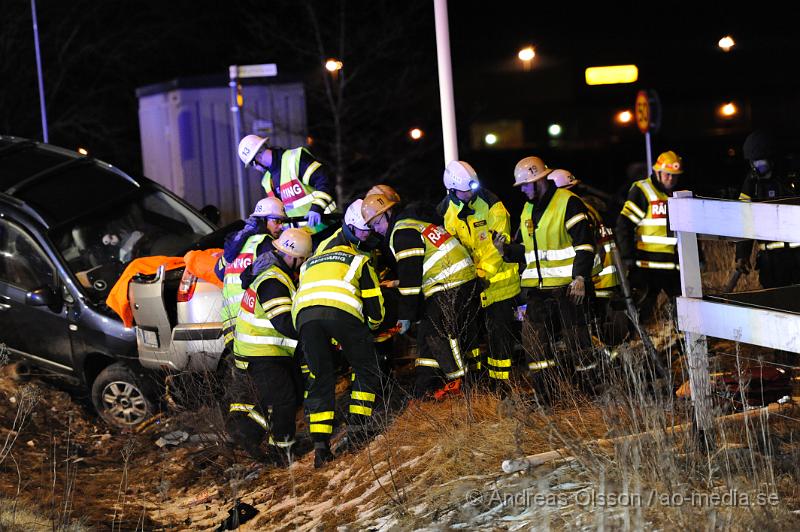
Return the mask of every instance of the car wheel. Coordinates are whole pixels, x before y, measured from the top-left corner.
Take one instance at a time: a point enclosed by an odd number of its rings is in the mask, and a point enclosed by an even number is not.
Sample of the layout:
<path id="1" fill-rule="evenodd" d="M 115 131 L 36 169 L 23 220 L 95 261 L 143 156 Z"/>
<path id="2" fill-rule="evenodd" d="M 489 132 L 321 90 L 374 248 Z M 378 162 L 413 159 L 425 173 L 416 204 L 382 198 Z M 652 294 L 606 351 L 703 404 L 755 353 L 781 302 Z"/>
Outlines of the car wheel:
<path id="1" fill-rule="evenodd" d="M 130 368 L 121 363 L 117 362 L 103 369 L 92 384 L 92 401 L 100 416 L 110 425 L 120 428 L 132 428 L 149 418 L 155 413 L 155 406 L 141 380 Z"/>

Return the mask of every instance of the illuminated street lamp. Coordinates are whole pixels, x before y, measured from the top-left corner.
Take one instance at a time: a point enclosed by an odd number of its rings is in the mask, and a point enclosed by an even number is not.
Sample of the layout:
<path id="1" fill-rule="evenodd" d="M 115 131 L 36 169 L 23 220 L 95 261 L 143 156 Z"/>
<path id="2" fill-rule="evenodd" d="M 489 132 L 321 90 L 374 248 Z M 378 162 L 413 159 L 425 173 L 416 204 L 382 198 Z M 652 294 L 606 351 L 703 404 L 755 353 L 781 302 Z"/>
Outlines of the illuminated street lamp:
<path id="1" fill-rule="evenodd" d="M 329 58 L 325 63 L 325 67 L 329 72 L 333 73 L 338 71 L 342 69 L 343 63 L 333 58 Z"/>
<path id="2" fill-rule="evenodd" d="M 735 44 L 734 39 L 729 35 L 722 37 L 718 42 L 718 46 L 725 52 L 729 52 Z"/>
<path id="3" fill-rule="evenodd" d="M 498 140 L 498 138 L 496 134 L 492 133 L 489 133 L 485 135 L 484 140 L 487 145 L 495 145 Z"/>
<path id="4" fill-rule="evenodd" d="M 529 71 L 530 69 L 531 63 L 535 56 L 535 51 L 532 46 L 528 46 L 518 51 L 518 57 L 523 63 L 525 71 Z"/>
<path id="5" fill-rule="evenodd" d="M 409 135 L 411 139 L 415 140 L 419 140 L 424 136 L 424 132 L 420 129 L 418 128 L 414 128 L 409 131 Z"/>
<path id="6" fill-rule="evenodd" d="M 628 110 L 624 110 L 620 112 L 615 116 L 615 121 L 620 124 L 627 124 L 631 122 L 633 118 L 632 112 Z"/>
<path id="7" fill-rule="evenodd" d="M 81 155 L 85 156 L 88 155 L 88 150 L 82 147 L 77 148 L 77 152 Z"/>
<path id="8" fill-rule="evenodd" d="M 561 125 L 557 123 L 554 123 L 549 126 L 547 131 L 548 131 L 549 136 L 554 137 L 559 137 L 562 133 L 562 129 Z"/>
<path id="9" fill-rule="evenodd" d="M 732 102 L 728 102 L 720 106 L 718 110 L 718 114 L 724 118 L 731 118 L 738 114 L 738 109 L 736 105 Z"/>

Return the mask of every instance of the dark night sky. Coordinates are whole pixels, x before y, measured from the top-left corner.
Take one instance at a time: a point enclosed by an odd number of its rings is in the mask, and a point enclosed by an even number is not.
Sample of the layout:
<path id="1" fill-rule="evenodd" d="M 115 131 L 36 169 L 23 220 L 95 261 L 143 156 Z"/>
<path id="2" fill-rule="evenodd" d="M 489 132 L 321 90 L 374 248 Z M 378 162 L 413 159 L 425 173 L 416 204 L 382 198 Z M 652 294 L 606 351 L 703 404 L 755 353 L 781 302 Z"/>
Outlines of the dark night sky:
<path id="1" fill-rule="evenodd" d="M 721 180 L 741 169 L 741 158 L 727 156 L 729 147 L 737 149 L 752 126 L 770 126 L 782 133 L 788 145 L 794 143 L 798 111 L 798 78 L 792 65 L 798 53 L 793 17 L 765 1 L 735 12 L 725 5 L 617 3 L 585 7 L 580 4 L 450 0 L 450 31 L 462 157 L 475 159 L 479 171 L 507 174 L 524 151 L 469 151 L 468 124 L 475 120 L 522 118 L 528 149 L 542 154 L 554 166 L 567 166 L 610 187 L 621 185 L 627 164 L 641 155 L 642 140 L 635 128 L 614 132 L 606 119 L 615 109 L 630 107 L 639 88 L 657 88 L 664 106 L 664 123 L 654 150 L 668 145 L 685 152 L 699 174 Z M 275 23 L 288 31 L 304 32 L 304 12 L 299 2 L 144 1 L 140 2 L 76 0 L 70 3 L 39 0 L 39 16 L 53 141 L 71 148 L 91 137 L 96 155 L 137 172 L 139 165 L 136 87 L 180 77 L 223 72 L 232 63 L 277 62 L 282 72 L 290 72 L 309 81 L 309 92 L 320 73 L 316 63 L 268 34 Z M 432 0 L 410 0 L 404 3 L 349 1 L 348 33 L 364 37 L 377 26 L 402 30 L 406 46 L 386 55 L 384 67 L 371 70 L 376 80 L 391 79 L 401 67 L 411 70 L 416 79 L 395 113 L 387 113 L 378 136 L 421 124 L 429 132 L 427 152 L 406 142 L 395 145 L 419 160 L 397 178 L 440 173 L 441 159 Z M 32 137 L 40 135 L 30 22 L 30 4 L 25 0 L 10 0 L 6 5 L 0 45 L 6 46 L 0 72 L 0 99 L 6 118 L 0 121 L 0 132 Z M 582 71 L 589 65 L 632 63 L 639 65 L 640 82 L 626 86 L 586 87 Z M 746 102 L 746 117 L 736 123 L 714 124 L 713 106 L 728 99 Z M 537 54 L 532 71 L 522 72 L 515 53 L 526 43 L 536 46 Z M 553 119 L 566 125 L 562 147 L 549 145 L 544 130 Z M 724 55 L 715 45 L 720 37 L 730 32 L 738 42 L 733 52 Z M 323 123 L 326 118 L 324 110 L 309 102 L 309 123 Z M 343 61 L 357 61 L 370 45 L 366 38 Z M 313 2 L 323 14 L 334 16 L 336 1 Z M 75 43 L 99 43 L 100 50 L 76 54 Z M 74 127 L 74 116 L 93 116 L 92 121 Z"/>

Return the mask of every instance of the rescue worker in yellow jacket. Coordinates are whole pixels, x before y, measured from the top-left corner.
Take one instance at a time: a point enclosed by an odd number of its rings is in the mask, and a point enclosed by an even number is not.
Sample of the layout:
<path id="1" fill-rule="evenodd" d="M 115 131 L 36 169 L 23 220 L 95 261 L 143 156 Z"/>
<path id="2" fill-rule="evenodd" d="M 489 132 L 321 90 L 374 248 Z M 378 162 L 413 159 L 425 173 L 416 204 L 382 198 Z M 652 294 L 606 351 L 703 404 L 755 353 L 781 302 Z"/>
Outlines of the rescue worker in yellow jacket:
<path id="1" fill-rule="evenodd" d="M 521 285 L 527 293 L 527 318 L 531 325 L 531 337 L 526 347 L 530 370 L 534 372 L 557 364 L 567 376 L 587 363 L 586 356 L 592 345 L 587 320 L 594 293 L 592 278 L 602 270 L 596 252 L 594 233 L 587 208 L 580 198 L 565 188 L 558 188 L 547 176 L 552 172 L 539 157 L 526 157 L 518 162 L 514 170 L 515 186 L 520 187 L 527 199 L 520 218 L 521 243 L 507 243 L 500 234 L 493 242 L 508 260 L 524 260 L 526 266 L 521 277 Z M 564 358 L 553 343 L 560 337 L 565 341 L 568 354 Z"/>
<path id="2" fill-rule="evenodd" d="M 311 233 L 315 247 L 322 240 L 331 234 L 337 228 L 327 224 L 323 219 L 323 215 L 333 213 L 337 207 L 334 200 L 335 186 L 320 164 L 306 148 L 285 149 L 269 146 L 269 139 L 255 135 L 246 135 L 239 143 L 238 154 L 245 166 L 252 166 L 263 173 L 262 185 L 268 197 L 277 197 L 283 201 L 288 218 L 303 217 L 307 220 L 299 225 L 306 225 Z"/>
<path id="3" fill-rule="evenodd" d="M 288 228 L 274 240 L 274 249 L 260 256 L 256 262 L 261 269 L 250 284 L 246 280 L 236 325 L 234 344 L 235 370 L 240 386 L 241 397 L 229 407 L 230 415 L 227 428 L 235 443 L 241 446 L 254 458 L 260 461 L 268 460 L 279 465 L 288 466 L 292 459 L 291 452 L 295 436 L 295 416 L 297 408 L 302 404 L 303 386 L 299 363 L 298 336 L 291 319 L 291 305 L 296 292 L 296 279 L 301 265 L 311 253 L 311 236 L 305 229 Z M 269 451 L 265 454 L 260 445 L 269 433 Z"/>
<path id="4" fill-rule="evenodd" d="M 400 334 L 405 334 L 413 322 L 419 321 L 417 332 L 418 357 L 415 362 L 416 379 L 414 392 L 416 397 L 424 397 L 443 384 L 445 390 L 456 392 L 460 389 L 461 378 L 467 374 L 470 365 L 476 366 L 479 361 L 477 343 L 480 286 L 478 282 L 474 264 L 467 249 L 442 226 L 435 222 L 437 217 L 435 212 L 425 212 L 421 206 L 411 205 L 401 210 L 399 204 L 382 194 L 366 196 L 362 205 L 362 215 L 369 226 L 378 233 L 388 238 L 391 252 L 397 263 L 400 299 L 397 324 Z"/>
<path id="5" fill-rule="evenodd" d="M 480 185 L 478 175 L 469 163 L 462 161 L 452 161 L 445 168 L 443 180 L 448 195 L 440 204 L 438 210 L 444 217 L 444 228 L 461 242 L 470 254 L 476 267 L 476 273 L 484 288 L 480 295 L 489 352 L 482 360 L 486 365 L 491 382 L 505 381 L 509 379 L 512 362 L 512 352 L 515 342 L 514 324 L 515 298 L 520 292 L 520 282 L 517 262 L 504 262 L 503 257 L 493 245 L 493 235 L 500 234 L 510 241 L 510 215 L 498 197 Z"/>
<path id="6" fill-rule="evenodd" d="M 246 221 L 243 229 L 228 236 L 224 244 L 223 254 L 214 270 L 223 282 L 221 318 L 226 349 L 229 351 L 233 348 L 234 330 L 244 288 L 242 288 L 241 275 L 258 256 L 272 250 L 272 242 L 281 232 L 285 218 L 285 211 L 282 202 L 276 198 L 264 198 L 257 203 L 252 214 Z"/>
<path id="7" fill-rule="evenodd" d="M 681 293 L 677 247 L 677 239 L 669 228 L 668 217 L 668 199 L 676 188 L 683 169 L 682 159 L 673 151 L 667 151 L 660 154 L 653 166 L 654 173 L 651 177 L 634 182 L 618 218 L 616 231 L 617 241 L 623 261 L 628 271 L 632 286 L 645 294 L 640 301 L 640 317 L 645 320 L 652 316 L 658 294 L 663 290 L 672 299 Z"/>
<path id="8" fill-rule="evenodd" d="M 336 372 L 331 340 L 337 340 L 354 374 L 352 383 L 344 449 L 354 448 L 366 442 L 376 429 L 371 417 L 379 391 L 380 371 L 371 332 L 379 327 L 384 317 L 383 301 L 378 281 L 368 257 L 356 248 L 358 239 L 354 237 L 339 245 L 332 246 L 308 260 L 302 268 L 298 292 L 293 302 L 292 315 L 303 345 L 305 357 L 311 373 L 305 406 L 309 419 L 309 428 L 315 447 L 315 467 L 319 468 L 334 458 L 330 445 L 334 422 Z"/>

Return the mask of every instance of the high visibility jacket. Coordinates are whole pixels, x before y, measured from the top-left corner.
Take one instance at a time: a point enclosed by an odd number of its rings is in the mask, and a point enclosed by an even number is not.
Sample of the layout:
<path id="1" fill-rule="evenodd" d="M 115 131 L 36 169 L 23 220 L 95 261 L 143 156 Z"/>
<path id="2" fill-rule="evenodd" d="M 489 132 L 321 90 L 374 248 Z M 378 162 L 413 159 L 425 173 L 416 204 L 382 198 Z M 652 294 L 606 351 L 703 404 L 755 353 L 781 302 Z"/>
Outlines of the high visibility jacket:
<path id="1" fill-rule="evenodd" d="M 277 197 L 283 201 L 287 217 L 301 217 L 307 214 L 313 205 L 317 205 L 322 213 L 328 214 L 334 211 L 336 206 L 331 195 L 323 191 L 315 189 L 311 183 L 313 174 L 322 166 L 318 161 L 314 160 L 307 166 L 302 176 L 300 175 L 301 160 L 304 155 L 308 158 L 312 158 L 311 154 L 303 147 L 283 151 L 280 158 L 280 181 L 277 193 L 273 188 L 273 177 L 270 171 L 266 171 L 262 179 L 262 185 L 268 197 Z M 326 227 L 323 223 L 313 227 L 308 227 L 312 234 L 320 231 Z"/>
<path id="2" fill-rule="evenodd" d="M 636 266 L 644 268 L 674 270 L 678 268 L 678 257 L 676 251 L 677 239 L 668 228 L 668 195 L 656 187 L 650 178 L 649 178 L 637 181 L 632 186 L 629 196 L 622 209 L 621 214 L 635 224 Z"/>
<path id="3" fill-rule="evenodd" d="M 363 301 L 368 298 L 377 298 L 380 310 L 379 315 L 366 315 L 366 322 L 372 330 L 377 329 L 384 318 L 383 299 L 377 278 L 368 257 L 358 252 L 351 246 L 333 246 L 322 254 L 313 256 L 302 266 L 299 285 L 293 304 L 292 311 L 293 322 L 297 324 L 297 313 L 306 308 L 316 306 L 333 307 L 349 313 L 364 322 Z M 367 276 L 367 282 L 362 282 L 362 276 Z M 370 288 L 363 289 L 366 285 Z"/>
<path id="4" fill-rule="evenodd" d="M 240 274 L 254 261 L 257 248 L 270 235 L 264 234 L 259 234 L 248 237 L 239 254 L 234 261 L 226 265 L 224 274 L 222 291 L 223 301 L 221 312 L 221 319 L 223 323 L 223 331 L 226 344 L 234 340 L 234 331 L 244 291 L 241 281 Z"/>
<path id="5" fill-rule="evenodd" d="M 477 275 L 474 263 L 465 247 L 442 226 L 410 218 L 406 218 L 396 221 L 390 237 L 390 248 L 398 263 L 398 270 L 401 271 L 399 291 L 402 296 L 418 296 L 421 291 L 426 299 L 439 291 L 451 289 L 475 279 Z M 421 256 L 421 285 L 408 286 L 402 274 L 402 261 Z M 400 248 L 396 245 L 396 234 L 404 230 L 412 230 L 422 235 L 418 247 Z"/>
<path id="6" fill-rule="evenodd" d="M 525 287 L 554 288 L 567 285 L 572 281 L 573 265 L 577 251 L 595 252 L 595 246 L 591 243 L 584 243 L 573 246 L 573 242 L 568 230 L 580 222 L 590 223 L 588 214 L 584 212 L 573 215 L 570 219 L 566 219 L 567 203 L 575 194 L 563 188 L 555 191 L 539 221 L 534 230 L 533 215 L 533 203 L 527 202 L 519 220 L 525 252 L 526 267 L 521 276 L 521 284 Z M 602 269 L 599 257 L 595 254 L 590 276 L 598 275 Z"/>
<path id="7" fill-rule="evenodd" d="M 258 275 L 242 296 L 240 310 L 236 322 L 234 341 L 234 353 L 235 357 L 288 356 L 293 356 L 298 340 L 283 335 L 276 329 L 271 320 L 281 314 L 291 311 L 292 298 L 295 294 L 295 287 L 291 278 L 277 266 L 273 264 Z M 258 289 L 261 283 L 274 278 L 288 289 L 288 297 L 277 297 L 263 303 L 258 301 Z"/>
<path id="8" fill-rule="evenodd" d="M 493 245 L 493 232 L 502 234 L 510 241 L 510 215 L 504 206 L 494 194 L 482 190 L 468 205 L 455 203 L 447 198 L 447 208 L 444 215 L 444 228 L 458 239 L 470 254 L 477 270 L 477 274 L 490 282 L 489 287 L 481 293 L 481 306 L 486 307 L 496 302 L 511 298 L 520 293 L 520 281 L 517 263 L 505 262 L 502 256 Z M 458 216 L 466 208 L 475 212 L 464 216 Z"/>
<path id="9" fill-rule="evenodd" d="M 603 225 L 602 218 L 597 210 L 587 203 L 585 203 L 595 228 L 597 243 L 597 254 L 602 265 L 602 269 L 599 274 L 595 275 L 592 279 L 595 289 L 595 295 L 598 297 L 611 297 L 613 289 L 620 285 L 620 279 L 615 265 L 613 259 L 613 253 L 616 253 L 616 245 L 611 231 Z"/>

